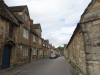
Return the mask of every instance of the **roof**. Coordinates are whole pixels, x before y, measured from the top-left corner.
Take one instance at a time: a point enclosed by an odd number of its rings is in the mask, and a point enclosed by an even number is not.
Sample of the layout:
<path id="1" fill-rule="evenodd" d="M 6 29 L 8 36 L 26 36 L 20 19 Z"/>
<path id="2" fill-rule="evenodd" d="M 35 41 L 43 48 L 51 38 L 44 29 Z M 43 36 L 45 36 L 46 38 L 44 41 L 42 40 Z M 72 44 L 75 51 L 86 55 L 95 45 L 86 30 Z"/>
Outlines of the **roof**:
<path id="1" fill-rule="evenodd" d="M 24 6 L 17 6 L 9 7 L 10 10 L 15 12 L 19 12 L 25 10 L 23 9 L 27 8 L 27 5 L 22 5 Z"/>
<path id="2" fill-rule="evenodd" d="M 41 29 L 41 25 L 39 24 L 33 24 L 33 28 L 36 29 Z"/>
<path id="3" fill-rule="evenodd" d="M 84 11 L 84 12 L 81 16 L 80 22 L 81 21 L 82 21 L 84 17 L 84 16 L 89 10 L 89 8 L 90 10 L 95 2 L 95 0 L 92 0 Z"/>
<path id="4" fill-rule="evenodd" d="M 42 33 L 41 25 L 39 23 L 37 24 L 33 24 L 33 28 L 36 29 L 40 29 Z"/>
<path id="5" fill-rule="evenodd" d="M 17 25 L 19 25 L 18 21 L 11 12 L 10 10 L 9 12 L 8 6 L 1 0 L 0 1 L 0 15 L 2 16 L 8 20 L 9 20 L 16 24 Z"/>
<path id="6" fill-rule="evenodd" d="M 38 35 L 34 29 L 32 24 L 31 26 L 31 29 L 30 29 L 32 33 L 38 36 Z"/>
<path id="7" fill-rule="evenodd" d="M 47 43 L 49 43 L 49 40 L 43 40 Z"/>
<path id="8" fill-rule="evenodd" d="M 21 6 L 15 6 L 9 7 L 9 11 L 10 10 L 13 12 L 21 12 L 25 9 L 27 9 L 27 12 L 26 12 L 29 17 L 30 19 L 30 17 L 27 5 L 23 5 Z M 17 15 L 16 17 L 20 20 L 20 21 L 25 22 L 25 20 L 21 18 L 21 17 Z M 21 19 L 22 19 L 22 20 L 21 21 Z"/>

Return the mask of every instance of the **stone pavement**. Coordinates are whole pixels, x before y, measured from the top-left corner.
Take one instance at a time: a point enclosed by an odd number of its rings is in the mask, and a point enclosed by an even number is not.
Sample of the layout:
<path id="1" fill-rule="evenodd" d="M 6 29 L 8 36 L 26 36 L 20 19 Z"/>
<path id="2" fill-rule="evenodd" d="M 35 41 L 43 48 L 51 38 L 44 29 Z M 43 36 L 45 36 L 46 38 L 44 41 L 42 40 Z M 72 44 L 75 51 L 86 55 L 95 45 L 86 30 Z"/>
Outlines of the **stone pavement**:
<path id="1" fill-rule="evenodd" d="M 14 68 L 4 70 L 0 70 L 0 75 L 15 75 L 15 74 L 20 72 L 27 68 L 36 64 L 41 61 L 41 62 L 47 60 L 45 59 L 41 59 L 43 60 L 33 61 L 29 63 L 18 66 Z"/>
<path id="2" fill-rule="evenodd" d="M 69 66 L 68 61 L 67 63 L 64 57 L 60 57 L 56 59 L 44 59 L 36 61 L 33 61 L 30 63 L 17 67 L 13 69 L 6 70 L 2 72 L 0 72 L 0 75 L 73 75 L 71 69 L 70 68 L 70 64 Z"/>

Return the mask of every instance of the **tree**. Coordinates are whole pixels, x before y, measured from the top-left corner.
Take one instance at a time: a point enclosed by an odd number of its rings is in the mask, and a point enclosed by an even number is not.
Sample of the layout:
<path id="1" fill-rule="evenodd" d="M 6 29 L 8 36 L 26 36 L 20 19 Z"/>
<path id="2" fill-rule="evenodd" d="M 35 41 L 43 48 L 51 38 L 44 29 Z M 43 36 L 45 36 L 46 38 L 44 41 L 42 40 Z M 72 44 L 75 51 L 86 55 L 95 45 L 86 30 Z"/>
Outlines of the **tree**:
<path id="1" fill-rule="evenodd" d="M 64 47 L 59 46 L 57 49 L 59 50 L 62 55 L 64 55 Z"/>

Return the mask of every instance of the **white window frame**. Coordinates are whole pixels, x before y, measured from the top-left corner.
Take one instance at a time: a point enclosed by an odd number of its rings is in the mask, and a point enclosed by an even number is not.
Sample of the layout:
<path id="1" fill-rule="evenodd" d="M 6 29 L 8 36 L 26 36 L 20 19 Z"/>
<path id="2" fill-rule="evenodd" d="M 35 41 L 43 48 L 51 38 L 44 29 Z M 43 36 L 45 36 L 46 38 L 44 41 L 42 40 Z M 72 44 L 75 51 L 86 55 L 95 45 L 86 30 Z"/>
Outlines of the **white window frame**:
<path id="1" fill-rule="evenodd" d="M 23 37 L 27 39 L 28 39 L 29 35 L 29 33 L 27 29 L 23 29 Z"/>
<path id="2" fill-rule="evenodd" d="M 33 35 L 33 42 L 36 42 L 35 37 L 35 35 Z"/>

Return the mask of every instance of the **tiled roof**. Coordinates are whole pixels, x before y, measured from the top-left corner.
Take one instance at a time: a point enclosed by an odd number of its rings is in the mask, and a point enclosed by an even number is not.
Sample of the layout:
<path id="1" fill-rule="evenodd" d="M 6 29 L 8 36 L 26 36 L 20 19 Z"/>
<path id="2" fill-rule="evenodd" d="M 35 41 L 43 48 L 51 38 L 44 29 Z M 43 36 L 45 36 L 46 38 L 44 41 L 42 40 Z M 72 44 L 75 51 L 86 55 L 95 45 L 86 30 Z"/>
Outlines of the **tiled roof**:
<path id="1" fill-rule="evenodd" d="M 47 43 L 49 43 L 49 40 L 43 40 Z"/>
<path id="2" fill-rule="evenodd" d="M 39 24 L 33 24 L 33 28 L 36 29 L 41 29 L 41 25 Z"/>
<path id="3" fill-rule="evenodd" d="M 19 25 L 19 24 L 16 18 L 12 15 L 11 11 L 9 11 L 8 6 L 1 0 L 0 1 L 0 15 L 7 19 L 11 21 L 17 25 Z"/>
<path id="4" fill-rule="evenodd" d="M 10 10 L 16 12 L 23 11 L 26 7 L 27 9 L 27 5 L 22 5 L 24 6 L 17 6 L 9 7 Z"/>
<path id="5" fill-rule="evenodd" d="M 36 35 L 38 36 L 38 35 L 34 29 L 32 24 L 31 26 L 31 32 Z"/>
<path id="6" fill-rule="evenodd" d="M 17 6 L 9 7 L 9 11 L 10 10 L 13 12 L 22 12 L 26 7 L 27 11 L 26 13 L 27 13 L 28 16 L 29 14 L 27 5 L 23 5 L 21 6 Z M 21 20 L 19 21 L 25 22 L 25 20 L 20 16 L 16 14 L 15 17 L 16 15 L 17 19 Z M 30 19 L 30 16 L 29 17 Z"/>

